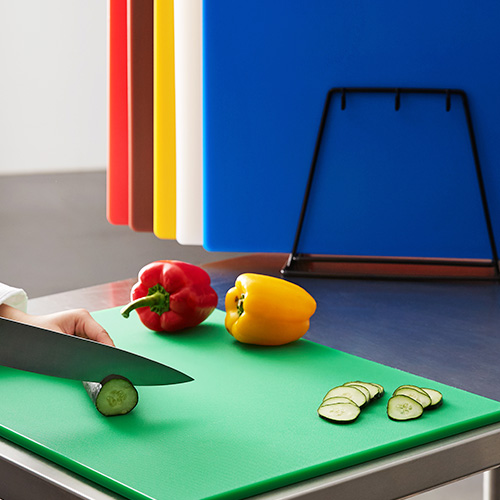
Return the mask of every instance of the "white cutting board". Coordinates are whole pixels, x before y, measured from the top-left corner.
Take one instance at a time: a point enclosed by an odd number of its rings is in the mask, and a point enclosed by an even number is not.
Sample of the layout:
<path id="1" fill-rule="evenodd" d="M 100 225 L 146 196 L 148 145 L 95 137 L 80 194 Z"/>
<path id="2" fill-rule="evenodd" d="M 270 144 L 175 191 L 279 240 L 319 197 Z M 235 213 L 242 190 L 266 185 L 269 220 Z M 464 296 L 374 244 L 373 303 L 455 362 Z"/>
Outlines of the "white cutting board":
<path id="1" fill-rule="evenodd" d="M 187 245 L 203 245 L 203 135 L 202 112 L 202 0 L 174 0 L 175 77 L 176 137 L 176 175 L 177 179 L 176 204 L 176 238 L 179 243 Z"/>

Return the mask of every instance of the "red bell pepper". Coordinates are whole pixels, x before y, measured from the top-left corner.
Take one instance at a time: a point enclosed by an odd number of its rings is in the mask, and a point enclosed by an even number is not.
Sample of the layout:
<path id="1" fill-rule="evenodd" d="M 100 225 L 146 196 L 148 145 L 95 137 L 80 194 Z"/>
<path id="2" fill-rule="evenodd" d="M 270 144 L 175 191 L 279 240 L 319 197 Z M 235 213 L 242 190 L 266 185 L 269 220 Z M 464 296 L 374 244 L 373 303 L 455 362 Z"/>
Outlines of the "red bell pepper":
<path id="1" fill-rule="evenodd" d="M 129 317 L 130 312 L 136 309 L 140 319 L 147 328 L 159 332 L 171 332 L 196 326 L 205 320 L 213 311 L 217 305 L 218 299 L 217 293 L 210 285 L 210 278 L 207 272 L 201 268 L 188 263 L 172 260 L 163 260 L 150 263 L 141 269 L 138 276 L 138 281 L 131 290 L 131 302 L 122 309 L 121 313 L 125 318 Z"/>

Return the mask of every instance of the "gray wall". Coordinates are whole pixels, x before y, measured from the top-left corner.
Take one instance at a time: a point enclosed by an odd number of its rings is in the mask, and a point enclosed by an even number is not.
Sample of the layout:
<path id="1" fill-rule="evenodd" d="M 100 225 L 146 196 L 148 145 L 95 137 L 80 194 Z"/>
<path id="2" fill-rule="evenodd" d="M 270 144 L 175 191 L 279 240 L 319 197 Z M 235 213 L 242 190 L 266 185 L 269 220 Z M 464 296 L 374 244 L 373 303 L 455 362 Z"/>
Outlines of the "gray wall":
<path id="1" fill-rule="evenodd" d="M 14 174 L 105 169 L 107 162 L 107 0 L 0 0 L 0 174 Z"/>

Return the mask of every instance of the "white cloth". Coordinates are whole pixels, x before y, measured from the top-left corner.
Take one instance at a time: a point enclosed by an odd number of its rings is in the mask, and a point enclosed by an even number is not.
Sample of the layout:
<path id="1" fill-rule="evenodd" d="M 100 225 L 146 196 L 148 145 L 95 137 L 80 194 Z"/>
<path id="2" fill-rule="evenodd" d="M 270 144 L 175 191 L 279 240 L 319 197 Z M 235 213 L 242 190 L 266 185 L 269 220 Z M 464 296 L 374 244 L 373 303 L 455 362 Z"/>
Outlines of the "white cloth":
<path id="1" fill-rule="evenodd" d="M 27 307 L 28 297 L 26 293 L 23 289 L 17 288 L 12 287 L 2 283 L 0 283 L 0 304 L 6 304 L 10 306 L 25 312 L 27 311 Z"/>

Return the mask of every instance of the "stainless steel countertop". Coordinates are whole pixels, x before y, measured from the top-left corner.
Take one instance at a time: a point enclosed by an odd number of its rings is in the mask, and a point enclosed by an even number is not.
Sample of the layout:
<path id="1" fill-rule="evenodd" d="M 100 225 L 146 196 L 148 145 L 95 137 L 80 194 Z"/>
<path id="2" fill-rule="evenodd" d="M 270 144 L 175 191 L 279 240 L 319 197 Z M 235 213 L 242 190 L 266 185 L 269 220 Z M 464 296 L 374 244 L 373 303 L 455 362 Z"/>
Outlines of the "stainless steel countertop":
<path id="1" fill-rule="evenodd" d="M 373 281 L 337 279 L 302 278 L 294 280 L 309 291 L 317 299 L 318 307 L 306 337 L 322 344 L 500 401 L 500 364 L 497 359 L 500 348 L 500 286 L 496 283 Z M 258 498 L 298 498 L 317 499 L 334 497 L 357 500 L 384 500 L 403 497 L 500 465 L 500 423 L 347 469 L 263 495 Z M 70 498 L 120 498 L 2 439 L 0 443 L 0 455 L 6 463 L 24 469 L 26 481 L 36 476 L 47 484 L 57 485 L 58 491 L 72 490 Z M 34 299 L 29 302 L 29 312 L 39 314 L 80 307 L 93 311 L 126 304 L 134 278 L 122 281 Z M 281 255 L 254 255 L 204 265 L 220 298 L 219 308 L 223 309 L 223 298 L 239 273 L 258 272 L 277 276 L 287 256 Z M 0 461 L 0 484 L 3 469 Z"/>

